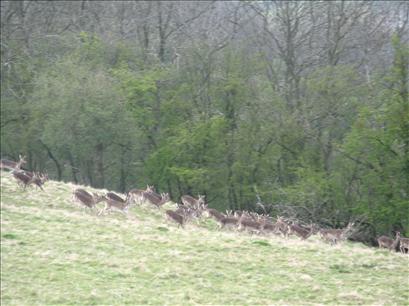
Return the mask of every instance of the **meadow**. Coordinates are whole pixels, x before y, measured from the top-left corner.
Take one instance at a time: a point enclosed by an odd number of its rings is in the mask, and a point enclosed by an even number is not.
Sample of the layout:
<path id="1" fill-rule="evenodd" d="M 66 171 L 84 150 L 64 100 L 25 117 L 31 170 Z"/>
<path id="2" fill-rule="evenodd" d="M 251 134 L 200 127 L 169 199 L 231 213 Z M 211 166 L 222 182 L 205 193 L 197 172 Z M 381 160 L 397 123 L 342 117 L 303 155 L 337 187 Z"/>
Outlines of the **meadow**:
<path id="1" fill-rule="evenodd" d="M 229 305 L 281 304 L 290 305 L 409 305 L 409 256 L 369 247 L 359 243 L 345 242 L 333 247 L 314 236 L 303 242 L 294 236 L 287 239 L 275 236 L 260 236 L 228 231 L 219 231 L 215 222 L 208 219 L 188 224 L 184 230 L 164 218 L 164 207 L 160 210 L 149 206 L 133 206 L 127 217 L 115 212 L 102 216 L 97 216 L 97 211 L 87 211 L 70 200 L 74 184 L 50 181 L 45 184 L 45 192 L 32 188 L 23 191 L 9 173 L 1 172 L 1 305 L 110 304 L 140 304 L 183 305 L 198 304 Z M 171 207 L 175 205 L 170 203 L 164 206 Z"/>

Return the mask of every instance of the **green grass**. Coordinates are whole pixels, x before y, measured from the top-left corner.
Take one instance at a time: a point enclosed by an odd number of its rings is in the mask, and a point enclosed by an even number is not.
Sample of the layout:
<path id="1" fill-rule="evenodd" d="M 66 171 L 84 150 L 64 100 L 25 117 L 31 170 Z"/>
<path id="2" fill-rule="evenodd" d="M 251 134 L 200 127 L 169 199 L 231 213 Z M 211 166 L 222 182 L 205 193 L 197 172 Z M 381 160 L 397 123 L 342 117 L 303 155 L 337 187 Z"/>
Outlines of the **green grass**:
<path id="1" fill-rule="evenodd" d="M 368 247 L 354 243 L 346 243 L 333 247 L 313 237 L 306 241 L 291 238 L 287 240 L 277 237 L 262 237 L 225 231 L 219 232 L 211 220 L 202 221 L 198 224 L 189 224 L 186 229 L 180 229 L 165 220 L 164 211 L 148 207 L 133 207 L 128 217 L 115 213 L 99 217 L 94 213 L 86 211 L 71 202 L 71 191 L 74 185 L 47 181 L 44 191 L 33 189 L 22 192 L 8 173 L 2 172 L 1 184 L 1 305 L 68 304 L 183 304 L 233 304 L 246 305 L 265 304 L 308 305 L 313 304 L 356 305 L 360 304 L 393 305 L 409 305 L 409 256 Z"/>

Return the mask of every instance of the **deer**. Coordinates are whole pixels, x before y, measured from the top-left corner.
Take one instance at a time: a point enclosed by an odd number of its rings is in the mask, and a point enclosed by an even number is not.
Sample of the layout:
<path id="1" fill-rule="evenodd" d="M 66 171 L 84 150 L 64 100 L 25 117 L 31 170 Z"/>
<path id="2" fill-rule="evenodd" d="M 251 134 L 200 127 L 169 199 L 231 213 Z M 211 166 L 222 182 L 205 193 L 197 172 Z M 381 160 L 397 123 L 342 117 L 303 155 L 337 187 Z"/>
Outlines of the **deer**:
<path id="1" fill-rule="evenodd" d="M 141 204 L 143 202 L 145 193 L 154 193 L 154 187 L 149 185 L 148 184 L 145 190 L 137 189 L 131 189 L 128 193 L 128 197 L 129 195 L 132 199 L 132 201 L 136 202 L 139 204 Z"/>
<path id="2" fill-rule="evenodd" d="M 18 162 L 12 161 L 5 159 L 1 159 L 0 162 L 0 169 L 17 170 L 19 170 L 20 169 L 22 165 L 26 164 L 26 157 L 21 155 L 19 155 L 19 160 Z"/>
<path id="3" fill-rule="evenodd" d="M 11 173 L 12 173 L 13 177 L 16 179 L 18 184 L 24 188 L 24 190 L 25 190 L 27 186 L 33 184 L 40 188 L 40 189 L 44 191 L 45 190 L 41 187 L 48 179 L 48 175 L 46 174 L 42 174 L 35 172 L 31 172 L 17 169 L 13 169 Z"/>
<path id="4" fill-rule="evenodd" d="M 205 211 L 208 217 L 212 217 L 213 218 L 217 221 L 219 222 L 224 218 L 227 216 L 221 213 L 217 210 L 212 208 L 206 208 Z"/>
<path id="5" fill-rule="evenodd" d="M 226 211 L 226 217 L 223 218 L 219 221 L 218 221 L 220 225 L 220 229 L 227 227 L 232 228 L 237 228 L 239 219 L 239 213 L 237 212 L 233 213 L 230 211 Z"/>
<path id="6" fill-rule="evenodd" d="M 289 226 L 286 221 L 285 222 L 283 217 L 278 217 L 276 223 L 274 224 L 275 230 L 275 232 L 279 234 L 283 234 L 284 237 L 288 237 L 289 233 Z"/>
<path id="7" fill-rule="evenodd" d="M 238 230 L 241 231 L 244 227 L 245 231 L 247 229 L 251 231 L 249 232 L 253 232 L 260 233 L 261 231 L 262 225 L 261 223 L 254 220 L 255 219 L 250 217 L 252 216 L 245 212 L 243 212 L 240 217 L 238 221 Z"/>
<path id="8" fill-rule="evenodd" d="M 93 209 L 96 205 L 96 204 L 105 200 L 105 197 L 97 194 L 96 193 L 92 193 L 92 194 L 85 190 L 80 188 L 73 190 L 73 201 L 78 202 L 88 208 Z"/>
<path id="9" fill-rule="evenodd" d="M 388 237 L 383 235 L 378 238 L 377 240 L 379 248 L 386 248 L 390 250 L 396 249 L 400 239 L 400 232 L 396 232 L 395 241 L 392 239 Z"/>
<path id="10" fill-rule="evenodd" d="M 343 240 L 347 238 L 347 233 L 352 230 L 354 223 L 349 222 L 346 228 L 342 229 L 320 229 L 319 233 L 321 237 L 322 238 L 327 241 L 330 241 L 332 245 L 336 244 L 338 241 Z"/>
<path id="11" fill-rule="evenodd" d="M 104 199 L 106 202 L 106 204 L 104 208 L 100 210 L 98 214 L 99 216 L 102 212 L 106 212 L 114 208 L 119 211 L 126 215 L 131 201 L 131 200 L 130 196 L 125 199 L 122 198 L 116 194 L 112 192 L 108 192 L 104 197 Z"/>
<path id="12" fill-rule="evenodd" d="M 186 219 L 185 213 L 184 213 L 181 211 L 177 212 L 172 210 L 166 210 L 166 216 L 172 221 L 176 222 L 178 225 L 179 228 L 181 226 L 183 229 Z"/>
<path id="13" fill-rule="evenodd" d="M 34 184 L 35 185 L 41 189 L 43 192 L 44 190 L 42 186 L 45 182 L 49 180 L 48 175 L 47 173 L 43 174 L 34 172 L 32 179 L 30 183 Z"/>
<path id="14" fill-rule="evenodd" d="M 271 232 L 269 233 L 274 233 L 276 230 L 276 228 L 274 224 L 270 222 L 267 216 L 265 216 L 260 219 L 261 224 L 261 232 L 266 233 Z"/>
<path id="15" fill-rule="evenodd" d="M 409 238 L 404 237 L 400 237 L 400 246 L 399 248 L 401 253 L 405 253 L 405 249 L 407 249 L 408 250 L 408 254 L 409 254 Z"/>
<path id="16" fill-rule="evenodd" d="M 258 216 L 258 222 L 260 222 L 261 226 L 261 231 L 262 233 L 266 233 L 271 232 L 271 233 L 275 232 L 275 226 L 272 222 L 271 224 L 271 218 L 267 215 L 263 214 Z"/>
<path id="17" fill-rule="evenodd" d="M 17 184 L 23 187 L 24 191 L 26 188 L 26 187 L 30 185 L 32 181 L 33 177 L 33 174 L 29 172 L 27 172 L 19 171 L 15 169 L 11 172 L 13 176 L 17 181 Z"/>
<path id="18" fill-rule="evenodd" d="M 190 207 L 194 209 L 198 209 L 204 205 L 205 205 L 205 199 L 204 201 L 205 196 L 199 195 L 198 194 L 198 199 L 196 199 L 193 197 L 189 195 L 183 195 L 181 198 L 182 204 L 188 207 Z"/>
<path id="19" fill-rule="evenodd" d="M 144 199 L 148 200 L 149 202 L 159 208 L 166 203 L 170 201 L 170 198 L 168 193 L 162 193 L 158 198 L 155 194 L 151 193 L 144 193 L 143 195 Z"/>
<path id="20" fill-rule="evenodd" d="M 308 239 L 311 235 L 317 232 L 315 226 L 311 225 L 309 229 L 309 230 L 295 223 L 289 225 L 289 232 L 290 234 L 294 234 L 303 240 L 304 240 Z"/>

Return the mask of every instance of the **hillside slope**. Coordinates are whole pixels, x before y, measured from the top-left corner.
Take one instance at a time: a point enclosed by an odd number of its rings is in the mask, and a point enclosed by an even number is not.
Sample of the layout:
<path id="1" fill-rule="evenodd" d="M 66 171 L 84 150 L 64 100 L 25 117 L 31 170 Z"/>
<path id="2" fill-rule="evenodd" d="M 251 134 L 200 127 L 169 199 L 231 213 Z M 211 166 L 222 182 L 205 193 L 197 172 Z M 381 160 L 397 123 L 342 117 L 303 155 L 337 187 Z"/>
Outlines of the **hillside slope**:
<path id="1" fill-rule="evenodd" d="M 296 238 L 263 237 L 216 230 L 213 221 L 207 220 L 200 226 L 190 223 L 186 229 L 180 229 L 165 220 L 163 211 L 147 207 L 133 207 L 127 217 L 115 212 L 98 218 L 95 213 L 86 212 L 71 202 L 71 192 L 74 185 L 51 181 L 46 183 L 45 192 L 31 188 L 24 192 L 19 188 L 9 173 L 1 172 L 1 305 L 66 304 L 243 304 L 251 305 L 258 304 L 350 304 L 409 305 L 409 257 L 353 243 L 346 243 L 333 247 L 320 241 L 315 236 L 304 242 Z"/>

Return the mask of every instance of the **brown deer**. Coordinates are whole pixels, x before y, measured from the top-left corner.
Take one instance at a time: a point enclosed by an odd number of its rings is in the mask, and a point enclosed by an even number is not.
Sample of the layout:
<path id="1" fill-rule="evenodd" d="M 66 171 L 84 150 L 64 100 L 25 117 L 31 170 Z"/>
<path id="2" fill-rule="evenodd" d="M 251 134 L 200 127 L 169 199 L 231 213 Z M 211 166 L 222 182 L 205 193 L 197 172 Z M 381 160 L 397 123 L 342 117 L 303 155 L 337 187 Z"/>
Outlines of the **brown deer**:
<path id="1" fill-rule="evenodd" d="M 96 205 L 96 204 L 105 200 L 105 197 L 97 194 L 96 193 L 92 193 L 92 194 L 85 190 L 80 188 L 73 190 L 73 201 L 78 202 L 88 208 L 93 209 Z"/>
<path id="2" fill-rule="evenodd" d="M 42 186 L 45 182 L 49 180 L 48 175 L 47 173 L 43 174 L 35 172 L 33 173 L 32 179 L 30 183 L 35 185 L 41 189 L 43 192 L 44 190 Z"/>
<path id="3" fill-rule="evenodd" d="M 289 233 L 297 236 L 303 240 L 304 240 L 308 239 L 311 235 L 317 232 L 317 228 L 316 230 L 315 226 L 311 225 L 309 229 L 307 229 L 295 223 L 289 225 Z"/>
<path id="4" fill-rule="evenodd" d="M 249 232 L 254 232 L 259 233 L 261 232 L 262 224 L 259 222 L 255 221 L 249 213 L 243 212 L 240 217 L 238 221 L 238 230 L 241 231 L 242 229 L 247 230 L 251 231 Z"/>
<path id="5" fill-rule="evenodd" d="M 132 201 L 138 204 L 141 204 L 144 200 L 144 194 L 147 193 L 154 193 L 154 187 L 149 185 L 148 184 L 145 190 L 137 189 L 132 189 L 128 192 L 128 196 L 131 197 Z"/>
<path id="6" fill-rule="evenodd" d="M 186 223 L 190 220 L 197 218 L 197 211 L 189 207 L 184 206 L 180 206 L 175 212 L 183 216 L 184 216 L 185 222 Z"/>
<path id="7" fill-rule="evenodd" d="M 276 229 L 275 225 L 268 220 L 268 218 L 265 218 L 261 219 L 261 232 L 266 233 L 273 233 L 277 230 Z"/>
<path id="8" fill-rule="evenodd" d="M 261 214 L 263 215 L 258 215 L 258 221 L 261 225 L 261 232 L 264 233 L 271 233 L 275 232 L 275 226 L 271 221 L 271 217 L 267 216 L 269 215 Z"/>
<path id="9" fill-rule="evenodd" d="M 181 226 L 183 229 L 185 224 L 186 218 L 183 212 L 182 211 L 176 212 L 172 210 L 166 210 L 166 216 L 172 221 L 176 222 L 178 225 L 179 228 Z"/>
<path id="10" fill-rule="evenodd" d="M 162 193 L 159 197 L 152 193 L 144 193 L 143 196 L 145 200 L 146 200 L 157 207 L 158 208 L 159 208 L 166 203 L 170 201 L 170 198 L 168 193 Z"/>
<path id="11" fill-rule="evenodd" d="M 348 239 L 347 238 L 347 234 L 352 230 L 354 223 L 349 222 L 347 228 L 341 229 L 323 229 L 319 230 L 319 233 L 322 239 L 329 241 L 333 245 L 342 240 Z"/>
<path id="12" fill-rule="evenodd" d="M 24 171 L 19 171 L 15 169 L 11 172 L 13 176 L 17 181 L 17 184 L 25 189 L 26 189 L 26 187 L 30 185 L 33 177 L 33 174 L 29 172 Z"/>
<path id="13" fill-rule="evenodd" d="M 400 248 L 401 253 L 405 253 L 405 249 L 406 249 L 408 254 L 409 254 L 409 238 L 403 237 L 401 237 L 400 240 L 400 245 L 399 250 Z"/>
<path id="14" fill-rule="evenodd" d="M 205 199 L 204 201 L 205 196 L 199 195 L 198 194 L 198 199 L 196 199 L 193 197 L 189 195 L 183 195 L 181 198 L 182 204 L 188 207 L 190 207 L 194 209 L 199 209 L 205 205 Z"/>
<path id="15" fill-rule="evenodd" d="M 98 214 L 99 216 L 102 212 L 106 212 L 114 208 L 118 210 L 124 214 L 127 214 L 129 206 L 131 201 L 130 196 L 125 199 L 122 198 L 116 194 L 112 192 L 109 192 L 104 196 L 104 200 L 106 201 L 106 204 L 104 208 L 100 210 Z"/>
<path id="16" fill-rule="evenodd" d="M 19 155 L 19 161 L 17 162 L 12 161 L 5 159 L 1 159 L 0 162 L 0 169 L 16 170 L 20 169 L 22 165 L 26 164 L 26 157 L 21 155 Z"/>
<path id="17" fill-rule="evenodd" d="M 213 218 L 217 221 L 220 222 L 223 218 L 227 217 L 225 215 L 221 213 L 217 210 L 212 208 L 206 208 L 205 211 L 208 217 L 212 217 Z"/>
<path id="18" fill-rule="evenodd" d="M 275 232 L 278 234 L 282 234 L 284 237 L 288 237 L 289 233 L 289 226 L 286 221 L 285 221 L 283 217 L 278 217 L 276 223 L 274 224 L 275 228 Z"/>
<path id="19" fill-rule="evenodd" d="M 40 188 L 40 189 L 44 191 L 43 187 L 42 186 L 48 179 L 48 175 L 46 174 L 41 174 L 36 172 L 32 172 L 16 169 L 15 169 L 11 172 L 13 176 L 16 179 L 18 184 L 24 188 L 24 190 L 25 190 L 27 186 L 33 184 Z"/>
<path id="20" fill-rule="evenodd" d="M 390 250 L 392 250 L 396 249 L 400 239 L 400 232 L 396 232 L 395 242 L 393 239 L 392 239 L 386 236 L 380 236 L 377 240 L 379 248 L 386 248 Z"/>
<path id="21" fill-rule="evenodd" d="M 226 211 L 226 217 L 222 218 L 219 222 L 220 226 L 220 229 L 222 229 L 226 227 L 229 228 L 233 229 L 237 228 L 239 219 L 239 214 L 240 213 L 236 212 L 233 214 L 232 212 Z"/>

